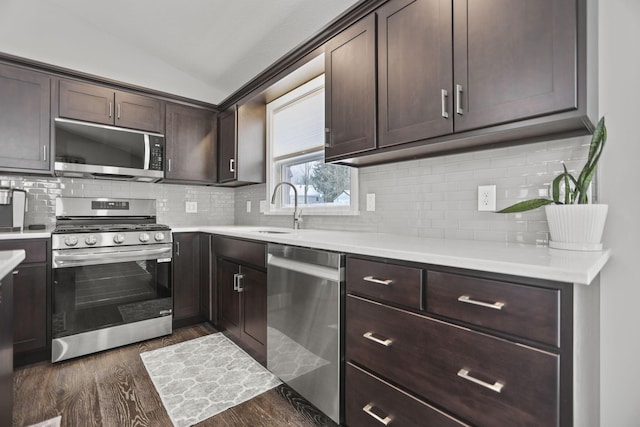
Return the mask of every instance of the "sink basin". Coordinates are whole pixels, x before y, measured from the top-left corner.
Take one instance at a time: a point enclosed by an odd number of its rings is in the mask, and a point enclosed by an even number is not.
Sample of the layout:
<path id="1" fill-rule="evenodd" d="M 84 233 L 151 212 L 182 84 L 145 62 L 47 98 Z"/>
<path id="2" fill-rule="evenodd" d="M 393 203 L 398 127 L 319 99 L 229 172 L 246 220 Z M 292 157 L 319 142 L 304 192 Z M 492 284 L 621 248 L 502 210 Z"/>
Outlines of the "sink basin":
<path id="1" fill-rule="evenodd" d="M 288 234 L 291 232 L 289 231 L 270 230 L 258 230 L 258 233 L 269 234 Z"/>

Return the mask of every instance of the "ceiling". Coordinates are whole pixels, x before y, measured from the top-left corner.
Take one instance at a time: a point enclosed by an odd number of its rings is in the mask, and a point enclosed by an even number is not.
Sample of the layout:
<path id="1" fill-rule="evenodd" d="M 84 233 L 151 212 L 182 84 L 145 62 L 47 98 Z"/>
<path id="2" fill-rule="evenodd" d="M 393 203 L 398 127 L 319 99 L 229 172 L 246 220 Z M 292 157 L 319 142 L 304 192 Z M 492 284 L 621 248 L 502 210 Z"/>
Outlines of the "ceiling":
<path id="1" fill-rule="evenodd" d="M 18 56 L 144 87 L 211 103 L 218 104 L 284 55 L 316 33 L 360 0 L 120 0 L 98 1 L 76 0 L 0 0 L 0 52 Z"/>

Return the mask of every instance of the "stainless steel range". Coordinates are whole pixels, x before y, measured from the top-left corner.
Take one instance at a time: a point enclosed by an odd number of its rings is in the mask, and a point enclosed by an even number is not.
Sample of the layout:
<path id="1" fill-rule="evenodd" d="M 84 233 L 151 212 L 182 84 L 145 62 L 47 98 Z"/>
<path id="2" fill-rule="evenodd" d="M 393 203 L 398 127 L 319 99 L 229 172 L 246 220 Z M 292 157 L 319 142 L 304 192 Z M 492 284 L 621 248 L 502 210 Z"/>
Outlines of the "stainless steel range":
<path id="1" fill-rule="evenodd" d="M 52 329 L 52 363 L 172 333 L 172 287 L 171 280 L 172 236 L 169 226 L 156 223 L 156 211 L 155 200 L 138 199 L 86 198 L 61 198 L 56 199 L 56 227 L 52 235 L 53 290 Z"/>

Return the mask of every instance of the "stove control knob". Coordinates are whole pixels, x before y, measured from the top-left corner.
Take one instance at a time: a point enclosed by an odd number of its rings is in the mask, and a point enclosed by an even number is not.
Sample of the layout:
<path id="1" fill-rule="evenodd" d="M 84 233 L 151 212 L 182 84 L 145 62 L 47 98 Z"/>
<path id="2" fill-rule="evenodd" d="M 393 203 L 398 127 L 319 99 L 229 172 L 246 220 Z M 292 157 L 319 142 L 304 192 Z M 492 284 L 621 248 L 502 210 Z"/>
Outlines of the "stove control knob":
<path id="1" fill-rule="evenodd" d="M 116 234 L 113 238 L 114 243 L 119 244 L 123 243 L 125 239 L 125 236 L 122 234 Z"/>
<path id="2" fill-rule="evenodd" d="M 64 242 L 66 246 L 76 246 L 78 242 L 78 241 L 77 237 L 73 236 L 69 236 L 65 238 Z"/>
<path id="3" fill-rule="evenodd" d="M 140 242 L 144 242 L 143 243 L 148 241 L 150 237 L 149 234 L 145 233 L 141 233 L 139 237 Z"/>
<path id="4" fill-rule="evenodd" d="M 96 244 L 97 243 L 97 239 L 95 235 L 90 235 L 85 238 L 85 243 L 90 246 L 92 246 Z"/>
<path id="5" fill-rule="evenodd" d="M 156 232 L 154 236 L 154 239 L 157 241 L 161 241 L 165 239 L 165 234 L 162 232 Z"/>

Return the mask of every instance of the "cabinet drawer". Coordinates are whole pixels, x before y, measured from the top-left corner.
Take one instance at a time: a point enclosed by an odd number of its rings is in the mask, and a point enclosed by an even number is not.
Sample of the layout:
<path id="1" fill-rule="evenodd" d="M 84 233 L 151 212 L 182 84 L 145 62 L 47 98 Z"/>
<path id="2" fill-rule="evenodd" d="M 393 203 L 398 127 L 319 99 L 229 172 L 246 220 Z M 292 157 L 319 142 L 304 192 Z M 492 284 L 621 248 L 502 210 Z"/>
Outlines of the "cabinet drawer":
<path id="1" fill-rule="evenodd" d="M 408 389 L 477 426 L 517 425 L 522 426 L 557 426 L 559 414 L 559 356 L 537 350 L 419 315 L 348 295 L 347 302 L 347 331 L 346 352 L 347 360 L 353 361 Z"/>
<path id="2" fill-rule="evenodd" d="M 389 417 L 389 425 L 408 426 L 435 426 L 444 427 L 467 426 L 467 424 L 462 423 L 393 386 L 353 365 L 347 363 L 346 372 L 346 425 L 354 427 L 379 427 Z"/>
<path id="3" fill-rule="evenodd" d="M 26 253 L 25 259 L 22 263 L 33 263 L 46 262 L 47 256 L 47 240 L 26 240 L 18 239 L 16 240 L 10 240 L 0 241 L 0 250 L 15 250 L 24 249 Z"/>
<path id="4" fill-rule="evenodd" d="M 266 268 L 266 244 L 238 239 L 219 236 L 215 236 L 214 242 L 216 255 L 236 260 L 237 261 L 263 268 Z"/>
<path id="5" fill-rule="evenodd" d="M 444 316 L 559 347 L 559 291 L 526 286 L 441 272 L 427 271 L 427 311 Z"/>
<path id="6" fill-rule="evenodd" d="M 347 274 L 347 291 L 416 309 L 421 309 L 423 273 L 421 269 L 379 262 L 363 260 L 349 257 L 346 264 Z"/>

